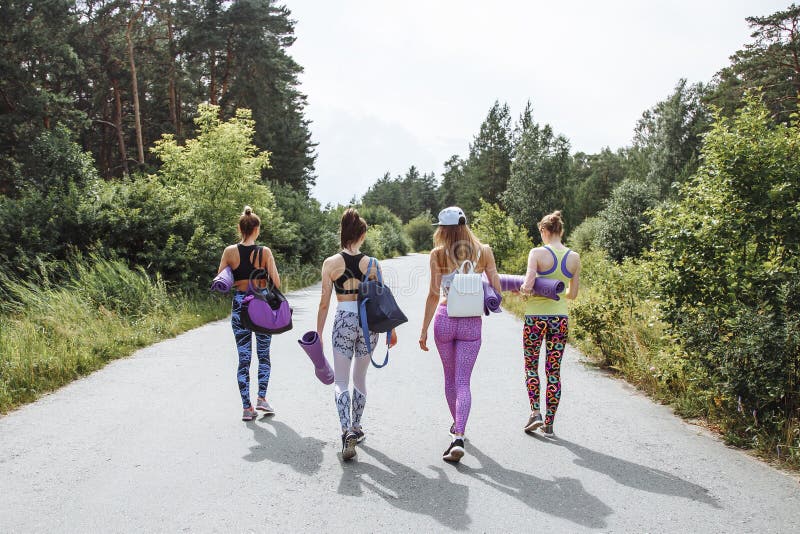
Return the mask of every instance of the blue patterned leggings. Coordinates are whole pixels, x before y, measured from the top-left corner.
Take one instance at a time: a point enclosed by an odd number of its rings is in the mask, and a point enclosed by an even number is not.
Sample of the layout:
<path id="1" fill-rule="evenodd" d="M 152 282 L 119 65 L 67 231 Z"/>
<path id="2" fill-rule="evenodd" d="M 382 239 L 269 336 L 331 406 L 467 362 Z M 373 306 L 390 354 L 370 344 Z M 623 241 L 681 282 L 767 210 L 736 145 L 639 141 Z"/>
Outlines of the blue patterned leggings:
<path id="1" fill-rule="evenodd" d="M 243 327 L 241 321 L 242 301 L 248 293 L 236 291 L 234 295 L 232 305 L 231 323 L 236 342 L 239 360 L 237 375 L 238 385 L 244 409 L 250 408 L 251 404 L 249 388 L 250 384 L 250 375 L 249 370 L 251 362 L 252 346 L 252 331 Z M 258 380 L 259 386 L 258 395 L 261 399 L 265 397 L 270 376 L 271 368 L 270 353 L 271 335 L 267 334 L 255 333 L 257 345 L 258 369 Z"/>

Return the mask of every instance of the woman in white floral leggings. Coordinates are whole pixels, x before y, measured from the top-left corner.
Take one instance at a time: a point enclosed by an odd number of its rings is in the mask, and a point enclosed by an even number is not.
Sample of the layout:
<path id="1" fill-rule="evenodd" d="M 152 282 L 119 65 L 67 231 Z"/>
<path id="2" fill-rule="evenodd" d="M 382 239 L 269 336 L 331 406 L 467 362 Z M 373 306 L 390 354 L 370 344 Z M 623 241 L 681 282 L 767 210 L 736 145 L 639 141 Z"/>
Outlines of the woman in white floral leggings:
<path id="1" fill-rule="evenodd" d="M 364 439 L 365 435 L 361 425 L 361 421 L 366 402 L 366 372 L 370 365 L 371 355 L 359 323 L 357 298 L 359 284 L 365 277 L 376 280 L 379 267 L 375 261 L 370 268 L 370 258 L 359 251 L 366 236 L 367 225 L 355 209 L 349 208 L 342 216 L 340 230 L 341 252 L 324 260 L 322 271 L 322 294 L 318 312 L 317 331 L 321 339 L 332 293 L 336 292 L 338 304 L 332 334 L 335 400 L 342 432 L 342 456 L 346 461 L 356 456 L 355 446 Z M 370 332 L 370 343 L 373 349 L 377 343 L 378 334 Z M 349 390 L 350 367 L 353 367 L 353 386 L 352 396 Z M 392 333 L 391 347 L 396 343 L 396 334 Z"/>

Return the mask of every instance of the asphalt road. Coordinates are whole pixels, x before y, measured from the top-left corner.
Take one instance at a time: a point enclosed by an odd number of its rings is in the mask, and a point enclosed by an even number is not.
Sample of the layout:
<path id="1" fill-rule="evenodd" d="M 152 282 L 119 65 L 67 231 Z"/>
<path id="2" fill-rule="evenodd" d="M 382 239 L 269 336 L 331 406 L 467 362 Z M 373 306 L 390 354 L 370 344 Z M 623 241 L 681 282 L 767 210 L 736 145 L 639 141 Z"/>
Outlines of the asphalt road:
<path id="1" fill-rule="evenodd" d="M 721 443 L 703 429 L 687 424 L 622 382 L 580 364 L 578 352 L 568 349 L 563 367 L 563 392 L 554 441 L 522 432 L 528 413 L 521 352 L 521 322 L 507 312 L 484 319 L 484 342 L 472 379 L 473 409 L 467 428 L 467 454 L 459 466 L 441 461 L 451 421 L 444 398 L 441 366 L 435 349 L 423 354 L 417 345 L 427 281 L 427 256 L 414 255 L 384 262 L 385 272 L 411 322 L 400 329 L 400 340 L 386 369 L 370 369 L 364 427 L 368 436 L 353 462 L 342 463 L 333 388 L 319 383 L 295 340 L 315 323 L 319 287 L 289 295 L 295 308 L 295 329 L 272 339 L 272 378 L 267 395 L 278 414 L 246 424 L 240 420 L 241 408 L 235 377 L 237 358 L 229 322 L 219 321 L 142 350 L 0 419 L 0 532 L 295 532 L 418 532 L 458 530 L 489 532 L 796 532 L 800 529 L 800 485 L 797 480 Z M 329 344 L 330 322 L 324 336 Z"/>

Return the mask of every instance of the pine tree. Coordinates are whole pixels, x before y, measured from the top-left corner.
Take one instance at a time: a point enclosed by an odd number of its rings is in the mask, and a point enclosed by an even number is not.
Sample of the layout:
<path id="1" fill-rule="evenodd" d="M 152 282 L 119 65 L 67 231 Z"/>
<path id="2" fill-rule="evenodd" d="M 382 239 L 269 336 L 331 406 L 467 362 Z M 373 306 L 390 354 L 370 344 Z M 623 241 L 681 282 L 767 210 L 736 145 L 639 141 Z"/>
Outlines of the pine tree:
<path id="1" fill-rule="evenodd" d="M 745 19 L 753 31 L 751 35 L 753 41 L 731 56 L 731 65 L 721 70 L 716 77 L 716 87 L 708 98 L 710 102 L 722 108 L 727 116 L 732 116 L 734 111 L 743 105 L 743 96 L 746 91 L 758 90 L 764 93 L 764 101 L 770 110 L 774 118 L 780 122 L 789 123 L 791 114 L 797 110 L 800 93 L 800 6 L 793 4 L 786 9 L 764 17 L 749 17 Z"/>
<path id="2" fill-rule="evenodd" d="M 515 147 L 515 158 L 511 165 L 511 172 L 505 192 L 501 195 L 501 199 L 513 219 L 525 227 L 531 235 L 537 235 L 537 223 L 544 214 L 557 210 L 564 210 L 564 214 L 568 222 L 572 222 L 571 215 L 566 209 L 568 188 L 571 168 L 570 145 L 566 137 L 555 134 L 549 125 L 541 126 L 533 121 L 530 107 L 527 107 L 518 121 L 517 133 L 518 141 Z"/>

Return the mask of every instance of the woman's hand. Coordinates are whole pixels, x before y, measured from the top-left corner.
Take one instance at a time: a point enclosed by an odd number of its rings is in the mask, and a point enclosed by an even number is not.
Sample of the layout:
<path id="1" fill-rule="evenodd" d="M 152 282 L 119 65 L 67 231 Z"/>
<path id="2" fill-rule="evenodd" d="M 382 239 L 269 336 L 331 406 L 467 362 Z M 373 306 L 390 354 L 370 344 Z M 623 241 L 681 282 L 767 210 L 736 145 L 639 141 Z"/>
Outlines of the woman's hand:
<path id="1" fill-rule="evenodd" d="M 419 343 L 421 350 L 428 352 L 429 350 L 427 346 L 427 336 L 428 338 L 427 330 L 423 330 L 420 336 Z"/>
<path id="2" fill-rule="evenodd" d="M 397 343 L 397 334 L 396 329 L 392 329 L 389 345 L 389 349 L 390 348 L 394 347 Z"/>

